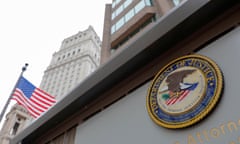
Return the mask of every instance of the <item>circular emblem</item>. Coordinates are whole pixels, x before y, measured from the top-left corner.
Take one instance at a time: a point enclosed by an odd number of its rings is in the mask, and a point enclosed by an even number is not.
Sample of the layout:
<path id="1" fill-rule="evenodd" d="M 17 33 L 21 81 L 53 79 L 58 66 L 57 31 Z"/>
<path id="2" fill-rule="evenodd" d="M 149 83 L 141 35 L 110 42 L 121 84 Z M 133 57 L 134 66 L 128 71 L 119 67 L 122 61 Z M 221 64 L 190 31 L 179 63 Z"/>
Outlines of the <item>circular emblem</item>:
<path id="1" fill-rule="evenodd" d="M 207 57 L 199 55 L 187 55 L 179 58 L 171 62 L 160 70 L 153 80 L 148 92 L 147 99 L 147 106 L 148 112 L 153 121 L 162 126 L 168 128 L 181 128 L 189 126 L 199 121 L 209 113 L 214 107 L 218 101 L 220 97 L 223 85 L 223 79 L 222 74 L 217 64 Z"/>

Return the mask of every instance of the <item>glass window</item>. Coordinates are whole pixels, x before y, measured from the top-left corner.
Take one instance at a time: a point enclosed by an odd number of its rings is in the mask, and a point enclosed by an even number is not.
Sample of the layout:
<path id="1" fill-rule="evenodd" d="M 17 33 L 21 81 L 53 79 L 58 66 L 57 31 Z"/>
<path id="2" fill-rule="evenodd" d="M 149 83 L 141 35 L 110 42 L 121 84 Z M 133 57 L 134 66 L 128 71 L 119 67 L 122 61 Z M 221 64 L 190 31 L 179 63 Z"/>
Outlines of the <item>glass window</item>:
<path id="1" fill-rule="evenodd" d="M 17 132 L 19 128 L 20 124 L 21 123 L 16 122 L 10 132 L 10 135 L 16 135 Z"/>
<path id="2" fill-rule="evenodd" d="M 122 0 L 115 0 L 114 2 L 113 0 L 112 7 L 113 8 Z"/>
<path id="3" fill-rule="evenodd" d="M 124 3 L 124 8 L 128 7 L 132 2 L 132 0 L 126 0 Z"/>
<path id="4" fill-rule="evenodd" d="M 180 0 L 173 0 L 174 5 L 177 6 L 179 3 L 180 5 Z"/>
<path id="5" fill-rule="evenodd" d="M 145 0 L 146 5 L 148 6 L 152 6 L 152 0 Z"/>
<path id="6" fill-rule="evenodd" d="M 135 13 L 137 13 L 142 10 L 145 6 L 145 4 L 144 0 L 142 0 L 134 7 L 135 9 Z"/>
<path id="7" fill-rule="evenodd" d="M 116 13 L 115 10 L 112 14 L 112 20 L 116 17 Z"/>
<path id="8" fill-rule="evenodd" d="M 112 4 L 112 8 L 114 8 L 116 4 L 114 1 Z"/>
<path id="9" fill-rule="evenodd" d="M 115 31 L 115 26 L 114 24 L 111 28 L 111 33 L 112 35 Z"/>
<path id="10" fill-rule="evenodd" d="M 122 0 L 115 0 L 116 4 L 117 4 Z"/>
<path id="11" fill-rule="evenodd" d="M 124 25 L 124 17 L 122 17 L 116 24 L 116 31 Z"/>
<path id="12" fill-rule="evenodd" d="M 122 4 L 116 11 L 116 16 L 120 14 L 123 10 L 124 9 Z"/>
<path id="13" fill-rule="evenodd" d="M 131 9 L 127 14 L 126 12 L 125 19 L 126 22 L 131 19 L 134 15 L 134 9 Z"/>

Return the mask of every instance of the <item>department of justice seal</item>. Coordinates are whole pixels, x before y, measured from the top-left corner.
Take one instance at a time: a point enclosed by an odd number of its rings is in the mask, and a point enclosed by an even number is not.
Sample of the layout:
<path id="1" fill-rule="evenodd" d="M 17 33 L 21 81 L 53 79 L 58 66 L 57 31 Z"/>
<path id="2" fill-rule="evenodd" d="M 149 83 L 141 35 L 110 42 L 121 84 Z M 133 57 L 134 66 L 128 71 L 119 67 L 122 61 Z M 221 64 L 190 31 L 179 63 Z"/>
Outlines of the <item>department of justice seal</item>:
<path id="1" fill-rule="evenodd" d="M 160 70 L 153 80 L 149 88 L 147 98 L 147 106 L 148 112 L 153 121 L 159 125 L 168 128 L 183 128 L 194 124 L 199 121 L 203 118 L 214 108 L 218 101 L 220 97 L 222 91 L 223 83 L 223 77 L 219 67 L 218 67 L 216 63 L 207 57 L 200 55 L 187 55 L 189 56 L 184 56 L 172 61 Z"/>

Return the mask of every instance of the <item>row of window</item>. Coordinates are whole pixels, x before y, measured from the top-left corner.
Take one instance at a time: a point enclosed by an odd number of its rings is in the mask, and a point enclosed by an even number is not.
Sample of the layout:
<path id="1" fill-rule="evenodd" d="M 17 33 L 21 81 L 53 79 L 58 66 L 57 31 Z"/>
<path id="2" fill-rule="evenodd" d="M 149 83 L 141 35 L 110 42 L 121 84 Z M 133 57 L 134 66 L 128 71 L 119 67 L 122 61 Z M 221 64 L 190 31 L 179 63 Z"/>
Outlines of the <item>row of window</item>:
<path id="1" fill-rule="evenodd" d="M 135 7 L 131 9 L 122 17 L 113 25 L 112 24 L 111 30 L 111 34 L 112 34 L 118 30 L 135 15 L 141 11 L 144 7 L 148 6 L 152 6 L 152 4 L 151 0 L 142 0 L 134 6 Z"/>
<path id="2" fill-rule="evenodd" d="M 68 52 L 67 54 L 63 54 L 63 55 L 58 57 L 57 60 L 57 61 L 64 60 L 66 58 L 70 58 L 68 57 L 73 56 L 77 53 L 81 52 L 81 49 L 80 48 L 76 50 L 71 51 L 73 52 Z M 97 52 L 95 52 L 91 54 L 91 57 L 93 57 L 97 59 L 98 62 L 100 60 L 99 55 Z"/>
<path id="3" fill-rule="evenodd" d="M 50 81 L 51 82 L 57 79 L 66 79 L 68 75 L 74 75 L 75 72 L 79 72 L 81 69 L 82 64 L 80 63 L 76 64 L 72 63 L 73 64 L 68 64 L 64 67 L 65 66 L 59 67 L 59 68 L 52 71 L 50 71 L 45 74 L 43 83 L 46 87 L 50 85 Z"/>
<path id="4" fill-rule="evenodd" d="M 82 37 L 82 34 L 79 35 L 74 37 L 75 38 L 70 38 L 70 39 L 65 41 L 65 43 L 72 42 L 70 41 L 76 40 L 77 40 L 77 39 Z M 83 36 L 86 36 L 86 33 L 84 31 Z"/>
<path id="5" fill-rule="evenodd" d="M 68 58 L 69 57 L 75 55 L 76 51 L 72 51 L 72 53 L 69 52 L 67 55 Z M 57 60 L 60 61 L 60 60 L 65 58 L 66 56 L 64 55 L 60 57 L 59 56 Z M 77 52 L 80 52 L 81 50 L 82 49 L 78 49 Z"/>
<path id="6" fill-rule="evenodd" d="M 46 88 L 44 88 L 46 91 L 57 97 L 62 96 L 74 86 L 78 84 L 80 80 L 78 77 L 75 77 L 71 75 L 69 78 L 57 79 L 53 80 L 50 84 L 50 82 L 45 85 Z M 79 76 L 79 73 L 78 74 Z"/>
<path id="7" fill-rule="evenodd" d="M 119 2 L 120 4 L 121 0 L 113 0 L 112 7 L 113 9 Z"/>
<path id="8" fill-rule="evenodd" d="M 117 16 L 125 9 L 134 1 L 132 0 L 126 0 L 123 4 L 118 7 L 113 13 L 112 11 L 112 20 Z"/>
<path id="9" fill-rule="evenodd" d="M 140 30 L 144 29 L 144 27 L 155 21 L 156 21 L 156 16 L 154 15 L 151 17 L 143 23 L 143 24 L 133 31 L 128 35 L 121 41 L 115 46 L 111 48 L 111 53 L 115 52 L 116 49 L 120 47 L 127 41 L 136 35 Z"/>
<path id="10" fill-rule="evenodd" d="M 82 65 L 81 63 L 77 64 L 71 63 L 64 67 L 61 67 L 52 71 L 49 71 L 48 74 L 45 74 L 42 84 L 41 88 L 42 88 L 51 94 L 58 97 L 59 96 L 61 96 L 78 84 L 82 81 L 82 79 L 94 71 L 96 68 L 93 64 L 89 63 L 90 64 L 86 63 L 88 66 L 87 68 L 85 64 L 85 67 L 83 72 L 81 72 L 82 67 L 80 66 Z"/>

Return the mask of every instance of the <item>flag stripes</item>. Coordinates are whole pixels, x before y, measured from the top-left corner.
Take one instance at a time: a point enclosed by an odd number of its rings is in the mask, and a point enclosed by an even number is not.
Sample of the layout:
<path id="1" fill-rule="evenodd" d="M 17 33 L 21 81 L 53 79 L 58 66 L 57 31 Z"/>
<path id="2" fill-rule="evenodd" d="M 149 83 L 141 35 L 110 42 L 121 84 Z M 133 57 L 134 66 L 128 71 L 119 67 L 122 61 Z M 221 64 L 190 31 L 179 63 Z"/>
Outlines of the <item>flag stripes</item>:
<path id="1" fill-rule="evenodd" d="M 16 102 L 26 108 L 31 115 L 35 118 L 39 117 L 40 115 L 46 111 L 56 102 L 53 96 L 52 96 L 48 94 L 42 90 L 34 86 L 28 81 L 23 77 L 21 77 L 17 86 L 14 92 L 13 93 L 12 99 L 18 101 Z"/>
<path id="2" fill-rule="evenodd" d="M 166 100 L 165 104 L 166 102 L 166 105 L 172 105 L 183 100 L 188 94 L 190 91 L 191 90 L 186 90 L 178 97 L 168 98 L 170 99 Z"/>

